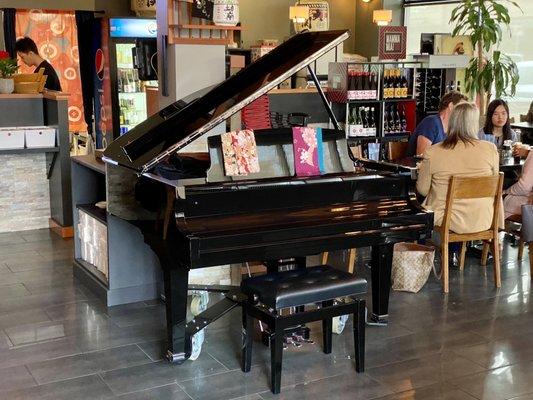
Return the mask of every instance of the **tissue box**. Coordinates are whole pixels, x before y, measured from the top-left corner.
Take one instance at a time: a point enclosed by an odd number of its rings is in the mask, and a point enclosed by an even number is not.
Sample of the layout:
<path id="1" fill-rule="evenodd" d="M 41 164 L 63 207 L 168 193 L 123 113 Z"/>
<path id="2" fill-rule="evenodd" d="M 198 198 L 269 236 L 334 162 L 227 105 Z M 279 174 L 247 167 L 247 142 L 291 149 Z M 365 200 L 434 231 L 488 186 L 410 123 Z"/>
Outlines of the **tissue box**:
<path id="1" fill-rule="evenodd" d="M 25 139 L 24 130 L 19 129 L 15 128 L 4 128 L 0 130 L 0 149 L 24 149 Z"/>
<path id="2" fill-rule="evenodd" d="M 55 147 L 56 137 L 56 130 L 52 128 L 33 128 L 29 129 L 26 129 L 25 132 L 26 148 L 40 148 Z"/>

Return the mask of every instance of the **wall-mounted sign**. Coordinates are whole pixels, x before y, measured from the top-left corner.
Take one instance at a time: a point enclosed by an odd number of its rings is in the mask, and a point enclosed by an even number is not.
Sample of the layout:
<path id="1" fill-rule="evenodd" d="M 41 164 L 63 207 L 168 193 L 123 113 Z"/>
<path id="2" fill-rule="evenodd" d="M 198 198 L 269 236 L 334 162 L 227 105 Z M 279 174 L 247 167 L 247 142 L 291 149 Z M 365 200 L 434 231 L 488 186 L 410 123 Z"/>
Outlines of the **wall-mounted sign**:
<path id="1" fill-rule="evenodd" d="M 406 42 L 407 30 L 405 26 L 381 26 L 379 29 L 379 45 L 378 54 L 380 60 L 394 60 L 405 59 L 406 55 Z"/>
<path id="2" fill-rule="evenodd" d="M 110 18 L 110 36 L 113 37 L 144 38 L 157 37 L 157 25 L 155 19 L 129 18 Z"/>

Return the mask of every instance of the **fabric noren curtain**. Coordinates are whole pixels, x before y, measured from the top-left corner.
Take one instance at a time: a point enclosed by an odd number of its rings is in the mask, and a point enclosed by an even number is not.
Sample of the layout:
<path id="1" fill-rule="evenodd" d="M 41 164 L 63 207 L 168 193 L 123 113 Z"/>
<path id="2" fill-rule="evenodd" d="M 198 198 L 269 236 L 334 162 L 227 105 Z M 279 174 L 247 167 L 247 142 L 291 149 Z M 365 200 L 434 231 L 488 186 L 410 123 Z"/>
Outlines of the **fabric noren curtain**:
<path id="1" fill-rule="evenodd" d="M 92 55 L 93 51 L 92 46 L 92 38 L 94 19 L 94 12 L 90 11 L 75 11 L 75 16 L 76 20 L 80 65 L 79 63 L 81 81 L 84 113 L 84 117 L 87 124 L 87 131 L 91 136 L 93 133 L 93 123 L 92 125 L 94 110 L 93 111 L 94 98 L 94 82 L 93 78 L 95 73 L 94 61 Z"/>
<path id="2" fill-rule="evenodd" d="M 3 8 L 3 30 L 4 34 L 5 48 L 9 53 L 12 58 L 16 58 L 15 45 L 16 41 L 15 18 L 16 13 L 16 9 L 12 8 Z"/>

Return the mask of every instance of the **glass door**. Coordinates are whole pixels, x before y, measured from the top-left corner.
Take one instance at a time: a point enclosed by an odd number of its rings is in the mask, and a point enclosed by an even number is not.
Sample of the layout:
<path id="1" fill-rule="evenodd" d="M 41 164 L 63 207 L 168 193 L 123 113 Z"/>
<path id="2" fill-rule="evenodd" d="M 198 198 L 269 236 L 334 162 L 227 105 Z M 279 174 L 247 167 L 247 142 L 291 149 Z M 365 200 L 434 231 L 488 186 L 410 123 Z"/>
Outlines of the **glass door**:
<path id="1" fill-rule="evenodd" d="M 136 47 L 134 43 L 116 43 L 117 72 L 118 98 L 120 133 L 122 135 L 147 118 L 146 101 L 146 96 L 143 83 L 139 80 L 137 71 L 133 66 L 132 48 Z"/>

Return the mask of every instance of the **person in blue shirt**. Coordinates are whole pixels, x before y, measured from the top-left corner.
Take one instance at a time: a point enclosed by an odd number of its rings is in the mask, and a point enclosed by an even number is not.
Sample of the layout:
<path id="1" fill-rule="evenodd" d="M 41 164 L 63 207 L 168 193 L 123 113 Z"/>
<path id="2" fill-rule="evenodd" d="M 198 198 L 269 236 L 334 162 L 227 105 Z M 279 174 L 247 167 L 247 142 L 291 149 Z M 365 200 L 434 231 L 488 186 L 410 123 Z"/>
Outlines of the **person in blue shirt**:
<path id="1" fill-rule="evenodd" d="M 446 137 L 446 133 L 448 126 L 448 120 L 455 106 L 460 103 L 468 101 L 468 97 L 457 91 L 451 91 L 443 96 L 439 105 L 439 114 L 431 115 L 422 120 L 410 137 L 408 146 L 407 155 L 410 156 L 422 155 L 427 147 L 442 142 Z"/>
<path id="2" fill-rule="evenodd" d="M 499 150 L 501 148 L 505 140 L 511 140 L 514 142 L 518 141 L 518 135 L 510 128 L 509 111 L 508 105 L 504 100 L 498 99 L 494 99 L 489 105 L 487 109 L 485 124 L 478 134 L 479 139 L 491 142 L 496 145 Z"/>

